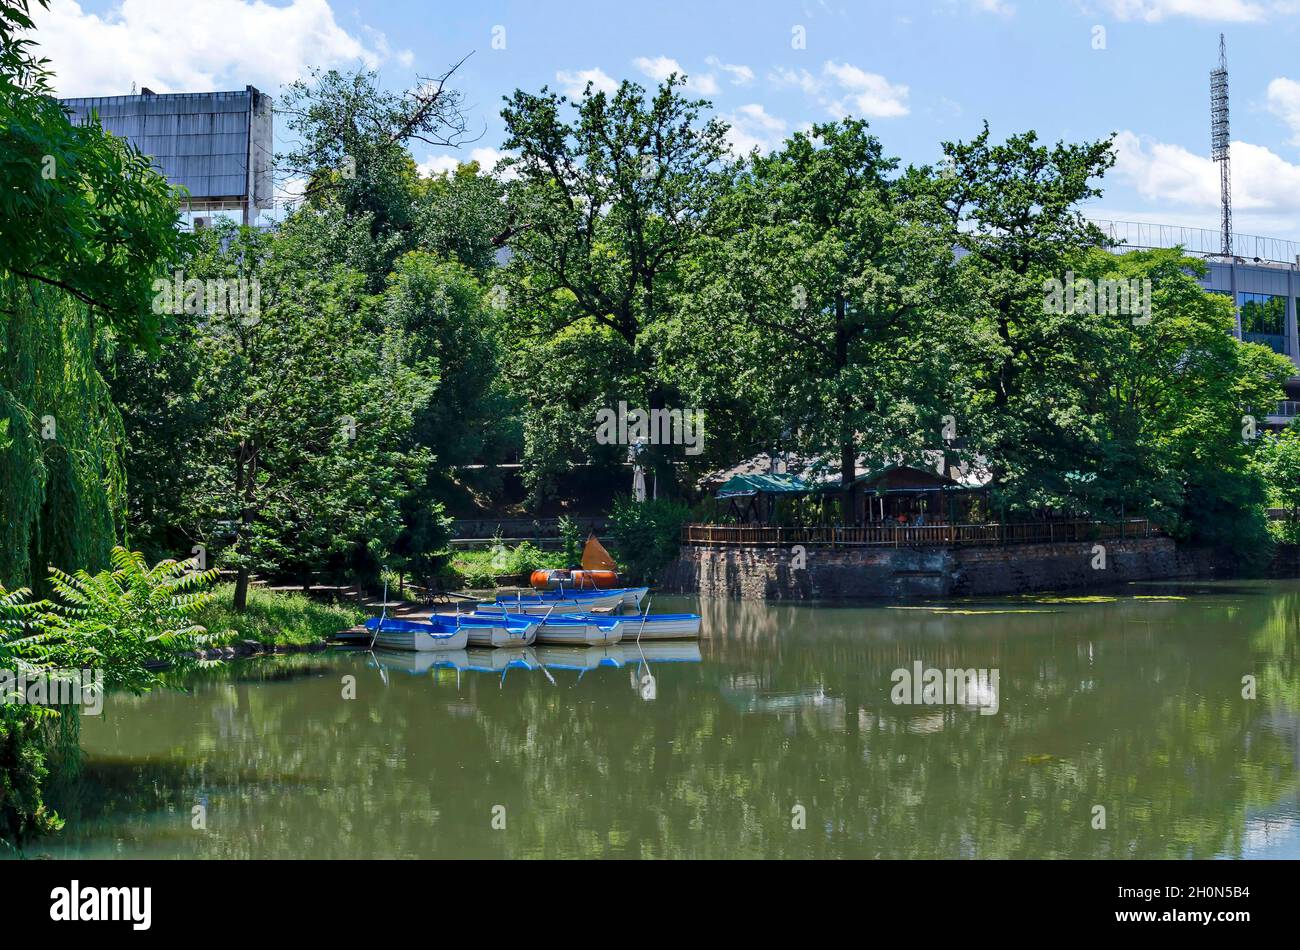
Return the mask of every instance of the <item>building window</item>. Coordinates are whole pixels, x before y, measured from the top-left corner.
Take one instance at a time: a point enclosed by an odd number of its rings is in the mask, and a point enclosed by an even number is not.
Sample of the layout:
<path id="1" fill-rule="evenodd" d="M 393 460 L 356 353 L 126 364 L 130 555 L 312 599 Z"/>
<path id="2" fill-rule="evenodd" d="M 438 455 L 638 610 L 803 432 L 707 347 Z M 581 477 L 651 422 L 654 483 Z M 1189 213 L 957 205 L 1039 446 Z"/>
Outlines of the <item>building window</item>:
<path id="1" fill-rule="evenodd" d="M 1238 293 L 1238 300 L 1243 340 L 1268 346 L 1276 352 L 1285 354 L 1289 352 L 1286 325 L 1287 297 L 1253 293 Z"/>

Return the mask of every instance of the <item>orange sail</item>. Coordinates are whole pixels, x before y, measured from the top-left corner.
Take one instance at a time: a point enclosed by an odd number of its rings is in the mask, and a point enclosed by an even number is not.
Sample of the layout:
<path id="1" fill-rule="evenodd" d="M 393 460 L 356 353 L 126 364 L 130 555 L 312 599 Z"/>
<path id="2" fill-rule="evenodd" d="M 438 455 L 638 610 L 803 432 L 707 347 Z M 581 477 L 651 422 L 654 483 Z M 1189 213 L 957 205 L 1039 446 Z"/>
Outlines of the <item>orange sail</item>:
<path id="1" fill-rule="evenodd" d="M 582 567 L 589 571 L 617 571 L 617 566 L 614 560 L 592 532 L 586 542 L 581 561 Z"/>

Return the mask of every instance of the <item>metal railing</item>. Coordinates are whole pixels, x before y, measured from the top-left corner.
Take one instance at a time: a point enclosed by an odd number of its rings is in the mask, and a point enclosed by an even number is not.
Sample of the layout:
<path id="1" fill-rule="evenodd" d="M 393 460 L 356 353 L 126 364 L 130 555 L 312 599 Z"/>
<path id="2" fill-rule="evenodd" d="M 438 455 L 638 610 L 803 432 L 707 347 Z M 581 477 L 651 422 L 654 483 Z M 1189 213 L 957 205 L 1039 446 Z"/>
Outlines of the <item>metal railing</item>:
<path id="1" fill-rule="evenodd" d="M 1139 249 L 1183 247 L 1188 254 L 1203 256 L 1219 256 L 1222 252 L 1222 234 L 1219 230 L 1153 223 L 1088 219 L 1122 248 Z M 1236 257 L 1296 265 L 1300 245 L 1293 241 L 1234 232 L 1231 236 L 1233 253 Z"/>
<path id="2" fill-rule="evenodd" d="M 1159 536 L 1162 532 L 1146 519 L 1128 519 L 1118 522 L 1062 521 L 1011 523 L 904 525 L 881 524 L 858 526 L 831 525 L 794 527 L 780 526 L 689 524 L 683 526 L 681 539 L 684 544 L 733 546 L 810 544 L 815 545 L 877 546 L 907 547 L 1010 544 L 1014 543 L 1075 542 Z"/>

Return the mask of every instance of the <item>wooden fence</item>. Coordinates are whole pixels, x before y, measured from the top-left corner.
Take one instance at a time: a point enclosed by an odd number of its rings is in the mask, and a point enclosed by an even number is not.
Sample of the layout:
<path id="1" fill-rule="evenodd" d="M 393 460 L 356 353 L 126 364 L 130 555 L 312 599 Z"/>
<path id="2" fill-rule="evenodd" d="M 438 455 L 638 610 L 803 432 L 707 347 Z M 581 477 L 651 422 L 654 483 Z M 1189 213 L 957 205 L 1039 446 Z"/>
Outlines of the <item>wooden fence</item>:
<path id="1" fill-rule="evenodd" d="M 689 524 L 682 527 L 682 543 L 698 545 L 777 545 L 810 544 L 905 547 L 1009 544 L 1016 543 L 1075 542 L 1160 536 L 1160 530 L 1145 519 L 1131 519 L 1118 522 L 1072 521 L 1008 523 L 911 525 L 823 526 L 788 527 L 733 525 Z"/>

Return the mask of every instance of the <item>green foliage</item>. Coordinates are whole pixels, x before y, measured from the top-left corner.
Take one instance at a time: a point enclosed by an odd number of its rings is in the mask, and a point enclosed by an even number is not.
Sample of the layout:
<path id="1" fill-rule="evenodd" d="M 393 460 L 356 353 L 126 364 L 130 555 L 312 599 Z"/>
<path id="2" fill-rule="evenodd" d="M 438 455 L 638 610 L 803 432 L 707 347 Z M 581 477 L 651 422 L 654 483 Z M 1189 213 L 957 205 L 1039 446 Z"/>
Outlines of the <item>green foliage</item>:
<path id="1" fill-rule="evenodd" d="M 503 280 L 519 350 L 507 360 L 513 390 L 523 404 L 526 476 L 539 502 L 552 486 L 555 471 L 596 456 L 612 464 L 614 452 L 594 445 L 594 408 L 615 406 L 619 400 L 649 408 L 674 405 L 673 369 L 661 363 L 653 332 L 672 317 L 675 299 L 707 209 L 726 186 L 726 126 L 703 113 L 708 103 L 683 97 L 684 77 L 671 76 L 651 93 L 628 81 L 611 95 L 589 87 L 577 103 L 544 88 L 536 95 L 516 89 L 501 112 L 509 134 L 504 146 L 517 154 L 505 163 L 516 175 L 507 188 L 512 258 Z M 667 487 L 675 476 L 666 451 L 655 449 L 647 457 Z"/>
<path id="2" fill-rule="evenodd" d="M 626 496 L 616 500 L 611 515 L 611 532 L 618 543 L 622 562 L 625 566 L 631 580 L 640 583 L 654 583 L 658 578 L 660 573 L 677 555 L 680 545 L 681 528 L 690 518 L 690 509 L 681 503 L 663 499 L 653 499 L 639 503 Z"/>
<path id="3" fill-rule="evenodd" d="M 343 602 L 336 604 L 322 604 L 303 595 L 254 587 L 249 590 L 246 610 L 241 612 L 234 609 L 234 584 L 225 584 L 217 587 L 212 598 L 195 617 L 208 630 L 208 643 L 212 646 L 226 646 L 249 640 L 268 645 L 307 645 L 319 642 L 363 622 L 368 614 L 362 608 Z"/>
<path id="4" fill-rule="evenodd" d="M 149 665 L 163 659 L 181 667 L 192 661 L 185 655 L 207 642 L 206 630 L 195 618 L 214 597 L 208 588 L 216 578 L 216 571 L 193 571 L 193 561 L 164 560 L 150 568 L 143 555 L 117 546 L 111 554 L 113 569 L 92 575 L 82 569 L 70 574 L 51 566 L 50 570 L 54 599 L 40 623 L 54 645 L 43 657 L 48 664 L 68 669 L 101 669 L 106 688 L 142 693 L 159 684 L 159 678 Z"/>
<path id="5" fill-rule="evenodd" d="M 46 720 L 61 715 L 60 711 L 41 707 L 0 703 L 0 844 L 8 844 L 21 850 L 32 838 L 59 830 L 64 823 L 45 803 L 44 793 L 49 774 Z"/>
<path id="6" fill-rule="evenodd" d="M 498 579 L 507 577 L 514 578 L 525 577 L 538 569 L 558 569 L 568 566 L 562 553 L 542 551 L 530 542 L 525 541 L 512 548 L 503 544 L 497 538 L 489 549 L 475 551 L 459 550 L 453 554 L 442 580 L 450 586 L 482 589 L 496 586 Z"/>
<path id="7" fill-rule="evenodd" d="M 757 434 L 769 444 L 797 433 L 802 448 L 833 455 L 844 482 L 853 481 L 856 458 L 864 451 L 878 465 L 938 444 L 942 416 L 955 402 L 948 381 L 953 375 L 952 331 L 941 307 L 941 290 L 953 267 L 951 238 L 944 232 L 941 203 L 912 177 L 892 178 L 899 162 L 887 157 L 864 121 L 848 120 L 797 133 L 768 157 L 756 156 L 713 210 L 715 238 L 702 240 L 685 306 L 689 317 L 688 344 L 711 359 L 684 359 L 683 383 L 708 403 L 737 390 L 755 409 Z"/>
<path id="8" fill-rule="evenodd" d="M 561 556 L 564 562 L 564 567 L 573 568 L 580 566 L 584 545 L 583 533 L 575 520 L 566 515 L 558 518 L 558 527 L 562 542 Z"/>

